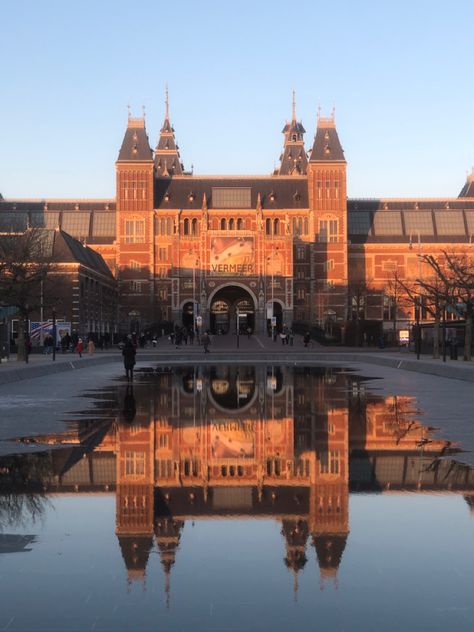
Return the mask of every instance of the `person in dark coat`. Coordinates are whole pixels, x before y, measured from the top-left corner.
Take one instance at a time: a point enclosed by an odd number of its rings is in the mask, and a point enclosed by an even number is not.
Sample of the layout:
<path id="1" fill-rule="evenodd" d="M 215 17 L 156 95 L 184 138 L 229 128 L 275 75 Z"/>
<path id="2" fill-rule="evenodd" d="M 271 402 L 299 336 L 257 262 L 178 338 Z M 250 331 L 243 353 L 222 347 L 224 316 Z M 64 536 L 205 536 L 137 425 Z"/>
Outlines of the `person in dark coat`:
<path id="1" fill-rule="evenodd" d="M 133 381 L 133 372 L 135 364 L 136 353 L 136 349 L 131 338 L 127 338 L 126 342 L 122 351 L 124 366 L 126 373 L 127 380 Z"/>

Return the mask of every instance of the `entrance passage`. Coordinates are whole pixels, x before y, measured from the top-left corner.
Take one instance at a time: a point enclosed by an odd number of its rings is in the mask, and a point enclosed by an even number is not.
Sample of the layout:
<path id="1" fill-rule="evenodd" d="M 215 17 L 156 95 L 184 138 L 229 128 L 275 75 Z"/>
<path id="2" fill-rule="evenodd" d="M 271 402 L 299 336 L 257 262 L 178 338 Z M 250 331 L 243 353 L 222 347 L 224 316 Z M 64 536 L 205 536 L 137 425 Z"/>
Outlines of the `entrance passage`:
<path id="1" fill-rule="evenodd" d="M 217 335 L 224 335 L 230 333 L 235 334 L 238 328 L 241 334 L 247 333 L 249 329 L 253 332 L 255 331 L 255 307 L 254 302 L 250 294 L 243 288 L 236 286 L 228 286 L 218 291 L 213 298 L 210 309 L 210 323 L 211 333 Z"/>

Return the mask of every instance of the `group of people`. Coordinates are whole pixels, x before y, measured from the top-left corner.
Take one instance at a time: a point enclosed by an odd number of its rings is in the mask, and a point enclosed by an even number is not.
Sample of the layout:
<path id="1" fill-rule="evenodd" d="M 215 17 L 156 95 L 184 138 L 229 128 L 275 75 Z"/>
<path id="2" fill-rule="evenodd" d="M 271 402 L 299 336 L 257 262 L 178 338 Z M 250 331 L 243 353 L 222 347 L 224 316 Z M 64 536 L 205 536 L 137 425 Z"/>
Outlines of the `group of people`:
<path id="1" fill-rule="evenodd" d="M 292 346 L 293 346 L 294 340 L 294 334 L 293 330 L 287 327 L 287 325 L 284 325 L 281 332 L 280 333 L 280 337 L 282 344 L 283 345 L 288 344 Z"/>
<path id="2" fill-rule="evenodd" d="M 174 329 L 169 335 L 169 339 L 172 344 L 175 344 L 176 348 L 177 348 L 183 344 L 187 345 L 189 340 L 190 345 L 194 344 L 195 333 L 193 328 L 180 327 L 179 325 L 175 325 Z"/>

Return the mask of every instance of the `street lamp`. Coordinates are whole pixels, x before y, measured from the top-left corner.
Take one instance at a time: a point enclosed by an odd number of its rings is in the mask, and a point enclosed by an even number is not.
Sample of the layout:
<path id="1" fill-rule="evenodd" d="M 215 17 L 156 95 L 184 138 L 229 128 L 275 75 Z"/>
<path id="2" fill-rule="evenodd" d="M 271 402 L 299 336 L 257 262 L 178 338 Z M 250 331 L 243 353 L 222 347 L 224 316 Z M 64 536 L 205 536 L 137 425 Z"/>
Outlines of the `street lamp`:
<path id="1" fill-rule="evenodd" d="M 275 333 L 276 323 L 274 319 L 274 264 L 275 248 L 272 242 L 271 256 L 268 256 L 266 260 L 268 265 L 271 260 L 271 335 L 275 343 L 276 339 Z"/>
<path id="2" fill-rule="evenodd" d="M 56 328 L 56 312 L 55 307 L 53 307 L 52 312 L 52 330 L 53 342 L 52 357 L 53 363 L 56 359 L 56 343 L 57 339 Z"/>

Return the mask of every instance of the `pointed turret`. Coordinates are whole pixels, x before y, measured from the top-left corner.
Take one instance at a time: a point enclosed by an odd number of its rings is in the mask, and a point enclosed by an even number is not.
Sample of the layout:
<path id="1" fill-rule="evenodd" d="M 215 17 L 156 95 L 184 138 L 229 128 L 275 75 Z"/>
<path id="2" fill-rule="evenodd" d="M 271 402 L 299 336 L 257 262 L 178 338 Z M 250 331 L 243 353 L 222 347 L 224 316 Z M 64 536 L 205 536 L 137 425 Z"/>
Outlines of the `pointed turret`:
<path id="1" fill-rule="evenodd" d="M 182 530 L 184 526 L 184 521 L 175 520 L 171 517 L 165 517 L 158 517 L 155 529 L 156 542 L 158 547 L 161 561 L 165 575 L 165 589 L 167 606 L 169 605 L 170 593 L 170 577 L 171 569 L 175 562 L 177 549 L 178 549 Z"/>
<path id="2" fill-rule="evenodd" d="M 320 572 L 321 586 L 327 580 L 332 579 L 335 583 L 337 580 L 337 573 L 340 565 L 347 540 L 347 534 L 329 534 L 313 535 L 313 545 L 316 551 Z"/>
<path id="3" fill-rule="evenodd" d="M 302 175 L 306 174 L 307 166 L 307 157 L 304 145 L 304 137 L 305 130 L 301 122 L 298 122 L 296 118 L 295 92 L 293 90 L 292 117 L 291 121 L 286 123 L 282 131 L 285 137 L 283 152 L 280 157 L 280 168 L 276 171 L 276 175 Z"/>
<path id="4" fill-rule="evenodd" d="M 126 130 L 121 148 L 119 152 L 118 162 L 140 162 L 152 160 L 152 152 L 146 130 L 144 117 L 134 118 L 129 115 Z"/>
<path id="5" fill-rule="evenodd" d="M 474 167 L 473 167 L 470 174 L 467 175 L 467 180 L 458 197 L 461 198 L 474 198 Z"/>
<path id="6" fill-rule="evenodd" d="M 310 158 L 310 162 L 316 161 L 333 162 L 345 162 L 344 152 L 340 143 L 335 123 L 334 108 L 330 117 L 321 117 L 318 110 L 317 129 Z"/>
<path id="7" fill-rule="evenodd" d="M 298 587 L 298 574 L 304 567 L 307 561 L 306 552 L 306 545 L 309 533 L 308 523 L 304 520 L 283 520 L 282 527 L 282 534 L 285 538 L 286 554 L 284 561 L 287 568 L 293 572 L 294 576 L 294 584 L 295 600 Z"/>
<path id="8" fill-rule="evenodd" d="M 146 568 L 153 543 L 153 539 L 151 535 L 119 535 L 118 538 L 121 551 L 127 570 L 128 582 L 137 581 L 144 581 L 146 573 Z"/>
<path id="9" fill-rule="evenodd" d="M 169 110 L 168 89 L 166 89 L 165 112 L 165 116 L 158 141 L 155 150 L 154 159 L 157 177 L 170 177 L 174 175 L 182 175 L 184 169 L 180 157 L 178 147 L 175 141 L 174 130 L 171 124 L 169 114 Z"/>

